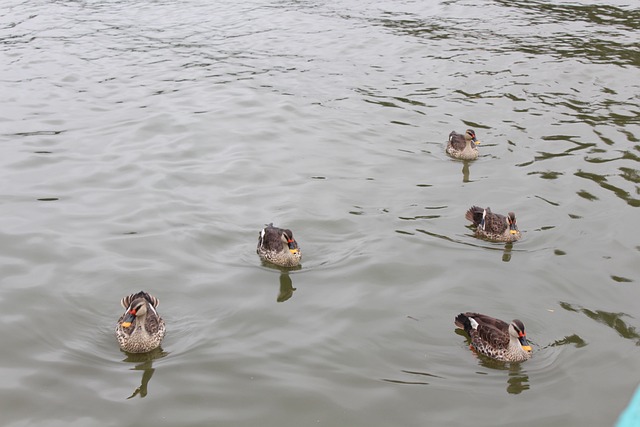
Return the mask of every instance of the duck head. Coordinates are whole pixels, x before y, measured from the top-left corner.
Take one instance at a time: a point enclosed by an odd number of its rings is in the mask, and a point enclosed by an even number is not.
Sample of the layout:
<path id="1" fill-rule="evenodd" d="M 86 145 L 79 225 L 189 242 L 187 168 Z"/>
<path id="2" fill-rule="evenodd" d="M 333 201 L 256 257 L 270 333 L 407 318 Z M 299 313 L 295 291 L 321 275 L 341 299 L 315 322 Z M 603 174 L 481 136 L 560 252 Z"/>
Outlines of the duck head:
<path id="1" fill-rule="evenodd" d="M 125 314 L 122 324 L 121 322 L 122 327 L 126 328 L 130 327 L 133 321 L 138 318 L 144 318 L 147 313 L 147 301 L 143 298 L 139 298 L 131 302 L 131 303 L 126 309 L 126 316 Z"/>
<path id="2" fill-rule="evenodd" d="M 524 351 L 531 352 L 532 349 L 526 337 L 524 325 L 519 319 L 514 319 L 509 326 L 509 332 L 510 336 L 518 340 L 521 346 Z"/>
<path id="3" fill-rule="evenodd" d="M 291 230 L 287 229 L 284 229 L 280 239 L 284 242 L 283 243 L 287 245 L 290 252 L 290 253 L 295 254 L 299 253 L 299 248 L 297 243 L 293 237 L 293 234 Z"/>
<path id="4" fill-rule="evenodd" d="M 479 145 L 481 143 L 477 140 L 475 132 L 473 129 L 467 129 L 465 133 L 465 139 L 473 141 L 476 145 Z"/>
<path id="5" fill-rule="evenodd" d="M 518 226 L 517 228 L 515 213 L 513 212 L 509 212 L 507 216 L 507 219 L 510 230 L 510 234 L 515 235 L 518 231 Z"/>

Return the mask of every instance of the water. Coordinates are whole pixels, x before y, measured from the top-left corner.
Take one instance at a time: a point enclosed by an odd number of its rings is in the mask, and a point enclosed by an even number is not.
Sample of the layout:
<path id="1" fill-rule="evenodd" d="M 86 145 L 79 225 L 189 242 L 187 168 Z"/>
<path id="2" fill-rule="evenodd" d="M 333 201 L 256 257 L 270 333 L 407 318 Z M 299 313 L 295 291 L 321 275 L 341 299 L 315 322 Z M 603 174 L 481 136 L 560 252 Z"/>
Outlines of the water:
<path id="1" fill-rule="evenodd" d="M 0 118 L 1 259 L 0 316 L 3 324 L 0 399 L 0 419 L 2 426 L 199 426 L 203 425 L 326 426 L 502 425 L 551 426 L 612 425 L 640 381 L 638 300 L 640 107 L 640 9 L 628 2 L 461 1 L 457 2 L 289 1 L 39 1 L 5 2 L 0 20 L 2 103 Z M 475 357 L 452 323 L 456 313 L 469 310 L 524 321 L 535 351 L 532 359 L 520 365 L 502 364 Z M 113 332 L 122 296 L 143 289 L 158 297 L 168 332 L 161 349 L 146 356 L 127 355 L 119 351 Z M 303 268 L 287 273 L 261 264 L 255 252 L 258 231 L 267 222 L 293 229 L 303 253 Z M 523 239 L 512 246 L 475 240 L 463 214 L 472 203 L 516 212 Z M 473 127 L 482 143 L 480 159 L 469 164 L 449 159 L 443 151 L 448 133 Z"/>

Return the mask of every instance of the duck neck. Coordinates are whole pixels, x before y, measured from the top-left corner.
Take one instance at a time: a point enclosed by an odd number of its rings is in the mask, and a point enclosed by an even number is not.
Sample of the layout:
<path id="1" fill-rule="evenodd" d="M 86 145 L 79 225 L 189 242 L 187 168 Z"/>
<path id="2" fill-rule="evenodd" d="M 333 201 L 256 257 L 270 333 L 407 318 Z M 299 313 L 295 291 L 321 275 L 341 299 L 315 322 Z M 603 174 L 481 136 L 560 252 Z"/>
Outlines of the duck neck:
<path id="1" fill-rule="evenodd" d="M 525 359 L 527 358 L 527 354 L 528 354 L 522 347 L 518 339 L 514 338 L 515 337 L 510 337 L 510 344 L 509 342 L 510 352 L 511 352 L 520 356 Z"/>
<path id="2" fill-rule="evenodd" d="M 146 329 L 146 321 L 147 313 L 141 315 L 136 317 L 136 330 L 141 330 L 144 334 L 148 334 L 147 330 Z"/>

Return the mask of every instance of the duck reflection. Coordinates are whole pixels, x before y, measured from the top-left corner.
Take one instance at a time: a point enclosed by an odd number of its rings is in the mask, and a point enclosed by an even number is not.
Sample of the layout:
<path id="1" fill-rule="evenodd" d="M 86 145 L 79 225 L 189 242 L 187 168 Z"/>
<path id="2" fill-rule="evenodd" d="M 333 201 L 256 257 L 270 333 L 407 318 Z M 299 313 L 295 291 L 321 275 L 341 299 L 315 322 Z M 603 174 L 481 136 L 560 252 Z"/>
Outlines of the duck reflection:
<path id="1" fill-rule="evenodd" d="M 527 374 L 523 372 L 521 364 L 517 363 L 511 363 L 509 367 L 509 371 L 506 391 L 510 394 L 519 394 L 526 390 L 530 390 L 529 379 Z"/>
<path id="2" fill-rule="evenodd" d="M 521 362 L 515 363 L 498 361 L 481 355 L 477 355 L 480 365 L 487 368 L 497 370 L 503 370 L 508 372 L 506 391 L 510 394 L 519 394 L 530 389 L 529 378 L 524 370 Z"/>
<path id="3" fill-rule="evenodd" d="M 504 262 L 509 262 L 511 259 L 513 244 L 512 242 L 507 242 L 509 243 L 506 243 L 503 251 L 502 260 Z"/>
<path id="4" fill-rule="evenodd" d="M 477 353 L 473 350 L 473 354 L 477 357 L 479 364 L 483 367 L 494 370 L 499 370 L 508 371 L 508 374 L 506 390 L 508 394 L 519 394 L 526 390 L 530 390 L 529 378 L 527 373 L 523 369 L 522 362 L 507 362 L 499 361 Z M 464 337 L 467 344 L 471 347 L 471 341 L 467 334 L 463 331 L 457 328 L 454 333 Z"/>
<path id="5" fill-rule="evenodd" d="M 282 272 L 280 276 L 280 284 L 279 293 L 277 298 L 277 302 L 284 302 L 288 300 L 293 296 L 293 292 L 297 289 L 293 287 L 292 281 L 288 273 Z"/>
<path id="6" fill-rule="evenodd" d="M 470 173 L 470 167 L 469 167 L 471 162 L 467 160 L 468 161 L 463 161 L 463 166 L 462 170 L 463 178 L 463 183 L 467 183 L 470 182 L 470 177 L 469 179 Z"/>
<path id="7" fill-rule="evenodd" d="M 138 354 L 123 352 L 127 357 L 122 361 L 126 362 L 136 364 L 131 370 L 138 371 L 143 371 L 141 383 L 127 399 L 130 399 L 138 395 L 142 398 L 146 397 L 148 389 L 148 384 L 155 370 L 152 366 L 154 360 L 162 358 L 169 354 L 169 353 L 163 351 L 161 347 L 159 347 L 149 352 Z"/>
<path id="8" fill-rule="evenodd" d="M 302 267 L 300 265 L 293 267 L 283 267 L 277 266 L 271 263 L 263 261 L 261 266 L 271 269 L 276 270 L 280 272 L 279 281 L 279 292 L 277 298 L 277 302 L 284 302 L 288 300 L 292 297 L 294 292 L 298 289 L 293 286 L 292 280 L 288 272 L 300 270 Z"/>

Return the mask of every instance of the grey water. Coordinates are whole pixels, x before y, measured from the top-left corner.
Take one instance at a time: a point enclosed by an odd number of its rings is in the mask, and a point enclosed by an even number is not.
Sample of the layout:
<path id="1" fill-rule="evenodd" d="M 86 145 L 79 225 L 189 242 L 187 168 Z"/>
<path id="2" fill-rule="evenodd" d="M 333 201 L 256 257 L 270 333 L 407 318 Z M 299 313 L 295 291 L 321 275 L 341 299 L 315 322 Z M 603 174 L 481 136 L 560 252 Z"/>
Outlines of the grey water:
<path id="1" fill-rule="evenodd" d="M 640 7 L 632 1 L 463 0 L 433 1 L 193 0 L 1 1 L 0 28 L 0 333 L 0 426 L 23 426 L 605 426 L 613 424 L 640 381 L 640 231 Z M 533 346 L 533 359 L 519 364 L 498 363 L 474 354 L 452 320 L 461 311 L 477 311 L 507 320 L 522 319 Z M 168 331 L 161 348 L 146 355 L 121 353 L 113 334 L 123 296 L 143 289 L 157 297 Z M 303 253 L 302 268 L 285 272 L 261 263 L 255 252 L 259 230 L 268 222 L 292 229 Z M 513 245 L 476 239 L 463 214 L 472 204 L 516 214 L 523 239 Z M 449 132 L 474 128 L 480 142 L 480 159 L 466 163 L 449 158 L 444 151 Z"/>

